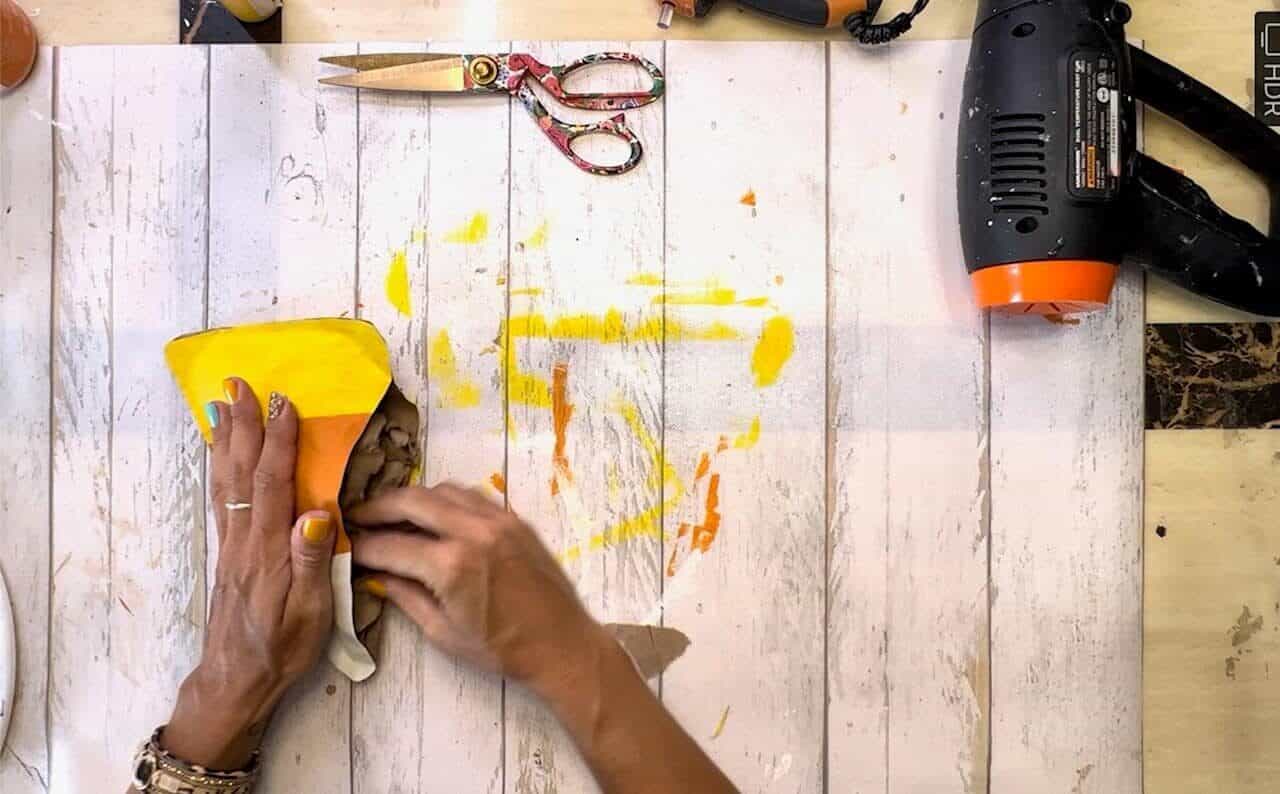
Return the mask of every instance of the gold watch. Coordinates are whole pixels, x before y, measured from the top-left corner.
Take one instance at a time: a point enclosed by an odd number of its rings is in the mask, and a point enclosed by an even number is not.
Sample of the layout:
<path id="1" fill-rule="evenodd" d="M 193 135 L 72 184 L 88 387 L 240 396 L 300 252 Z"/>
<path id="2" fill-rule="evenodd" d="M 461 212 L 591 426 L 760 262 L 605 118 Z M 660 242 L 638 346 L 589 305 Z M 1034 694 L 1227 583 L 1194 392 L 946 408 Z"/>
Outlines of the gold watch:
<path id="1" fill-rule="evenodd" d="M 259 754 L 255 751 L 246 769 L 230 772 L 211 771 L 200 766 L 182 761 L 169 754 L 161 745 L 159 741 L 165 726 L 161 726 L 152 734 L 151 738 L 140 747 L 134 759 L 132 784 L 135 790 L 144 794 L 250 794 L 257 780 L 259 768 Z"/>

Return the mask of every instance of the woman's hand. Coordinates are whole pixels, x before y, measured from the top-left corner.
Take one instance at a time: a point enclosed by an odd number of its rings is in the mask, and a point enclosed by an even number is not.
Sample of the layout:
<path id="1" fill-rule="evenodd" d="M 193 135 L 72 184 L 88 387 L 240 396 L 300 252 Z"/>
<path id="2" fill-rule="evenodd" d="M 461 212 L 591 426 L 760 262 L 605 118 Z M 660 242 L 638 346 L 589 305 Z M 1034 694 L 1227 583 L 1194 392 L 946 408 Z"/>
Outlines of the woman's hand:
<path id="1" fill-rule="evenodd" d="M 349 513 L 355 523 L 386 528 L 358 533 L 353 540 L 355 561 L 377 572 L 359 583 L 364 590 L 388 599 L 414 620 L 433 643 L 465 660 L 502 673 L 528 686 L 546 701 L 575 742 L 603 790 L 612 794 L 648 794 L 677 791 L 705 794 L 732 794 L 736 789 L 665 710 L 616 641 L 588 615 L 560 567 L 527 524 L 478 492 L 443 484 L 434 488 L 405 488 L 383 494 Z"/>
<path id="2" fill-rule="evenodd" d="M 387 527 L 358 533 L 353 540 L 354 562 L 380 572 L 358 583 L 359 588 L 391 601 L 419 625 L 428 639 L 443 650 L 480 667 L 506 675 L 549 699 L 562 689 L 582 660 L 616 644 L 586 612 L 561 568 L 527 524 L 479 492 L 445 484 L 433 488 L 411 487 L 387 492 L 349 512 L 352 521 L 364 527 Z"/>
<path id="3" fill-rule="evenodd" d="M 330 563 L 335 535 L 328 513 L 313 511 L 294 520 L 294 475 L 297 451 L 298 419 L 294 406 L 282 395 L 271 394 L 265 430 L 258 401 L 248 384 L 238 378 L 224 381 L 228 403 L 212 402 L 206 407 L 212 427 L 212 492 L 220 548 L 202 659 L 181 687 L 177 704 L 162 738 L 165 749 L 181 759 L 217 770 L 241 769 L 259 745 L 270 715 L 287 689 L 315 664 L 328 640 L 333 620 Z"/>

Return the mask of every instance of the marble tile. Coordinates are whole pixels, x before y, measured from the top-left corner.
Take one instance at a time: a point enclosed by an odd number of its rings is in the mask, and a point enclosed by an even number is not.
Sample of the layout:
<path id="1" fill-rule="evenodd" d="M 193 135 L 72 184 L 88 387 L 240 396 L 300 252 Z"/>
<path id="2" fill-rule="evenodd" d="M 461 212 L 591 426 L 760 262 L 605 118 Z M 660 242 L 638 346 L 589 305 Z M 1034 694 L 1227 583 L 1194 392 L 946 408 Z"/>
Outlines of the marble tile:
<path id="1" fill-rule="evenodd" d="M 1217 428 L 1225 429 L 1280 428 L 1280 323 L 1241 323 L 1237 324 L 1160 324 L 1148 326 L 1146 338 L 1146 423 L 1148 429 Z"/>

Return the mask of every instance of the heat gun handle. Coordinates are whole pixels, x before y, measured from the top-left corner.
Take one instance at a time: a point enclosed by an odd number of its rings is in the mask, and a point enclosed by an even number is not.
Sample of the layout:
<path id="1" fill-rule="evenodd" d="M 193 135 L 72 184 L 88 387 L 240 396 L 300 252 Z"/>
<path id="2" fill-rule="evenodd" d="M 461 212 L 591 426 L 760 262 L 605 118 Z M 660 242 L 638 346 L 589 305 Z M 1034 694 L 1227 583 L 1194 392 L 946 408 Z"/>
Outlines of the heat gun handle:
<path id="1" fill-rule="evenodd" d="M 1129 164 L 1129 181 L 1124 199 L 1125 226 L 1136 231 L 1127 248 L 1133 260 L 1178 286 L 1228 306 L 1263 316 L 1280 317 L 1280 238 L 1266 236 L 1250 224 L 1223 211 L 1201 187 L 1181 173 L 1142 154 L 1135 154 Z"/>
<path id="2" fill-rule="evenodd" d="M 1134 259 L 1173 283 L 1228 306 L 1261 315 L 1280 317 L 1280 135 L 1218 92 L 1146 52 L 1130 47 L 1135 98 L 1161 111 L 1233 156 L 1267 182 L 1271 203 L 1270 236 L 1222 210 L 1201 187 L 1180 172 L 1137 152 L 1128 161 L 1128 179 L 1124 202 L 1128 227 L 1136 231 L 1127 247 Z"/>
<path id="3" fill-rule="evenodd" d="M 1280 238 L 1280 135 L 1242 108 L 1211 88 L 1173 66 L 1140 49 L 1130 46 L 1129 50 L 1133 71 L 1134 94 L 1137 99 L 1159 110 L 1211 142 L 1262 177 L 1268 185 L 1271 201 L 1271 236 Z"/>
<path id="4" fill-rule="evenodd" d="M 737 0 L 741 5 L 767 15 L 802 25 L 825 27 L 839 27 L 850 14 L 863 11 L 868 8 L 868 0 Z M 878 6 L 880 0 L 874 0 L 873 5 Z"/>

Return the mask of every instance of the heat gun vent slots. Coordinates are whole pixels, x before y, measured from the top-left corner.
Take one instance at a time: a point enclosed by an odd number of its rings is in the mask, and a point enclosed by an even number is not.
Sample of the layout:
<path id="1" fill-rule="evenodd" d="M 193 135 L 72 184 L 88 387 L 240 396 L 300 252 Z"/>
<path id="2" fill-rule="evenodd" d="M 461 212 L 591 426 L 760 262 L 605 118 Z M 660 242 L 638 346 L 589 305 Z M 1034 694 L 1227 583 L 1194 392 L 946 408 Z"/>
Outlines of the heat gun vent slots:
<path id="1" fill-rule="evenodd" d="M 1008 213 L 1048 215 L 1047 170 L 1045 166 L 1046 130 L 1044 124 L 1046 117 L 1042 114 L 1003 114 L 992 117 L 990 131 L 991 160 L 990 201 L 993 213 Z"/>

